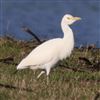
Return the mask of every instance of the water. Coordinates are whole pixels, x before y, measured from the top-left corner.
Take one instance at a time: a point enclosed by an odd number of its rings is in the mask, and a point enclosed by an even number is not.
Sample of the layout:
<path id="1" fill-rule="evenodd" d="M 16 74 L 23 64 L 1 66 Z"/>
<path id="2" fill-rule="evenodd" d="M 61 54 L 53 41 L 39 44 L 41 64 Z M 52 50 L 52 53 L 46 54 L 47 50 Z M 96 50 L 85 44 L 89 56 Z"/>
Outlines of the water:
<path id="1" fill-rule="evenodd" d="M 49 39 L 63 36 L 60 26 L 61 19 L 63 15 L 68 13 L 74 15 L 74 16 L 78 16 L 82 18 L 82 20 L 73 24 L 71 27 L 73 29 L 75 37 L 75 45 L 78 46 L 82 44 L 84 45 L 89 44 L 96 44 L 99 48 L 100 46 L 100 5 L 100 1 L 98 0 L 54 0 L 56 1 L 50 0 L 2 0 L 0 1 L 1 5 L 1 10 L 0 17 L 1 15 L 0 22 L 1 23 L 0 34 L 1 36 L 8 33 L 17 38 L 17 39 L 21 39 L 28 40 L 32 39 L 32 36 L 22 31 L 21 27 L 25 26 L 29 27 L 39 38 L 44 39 Z"/>

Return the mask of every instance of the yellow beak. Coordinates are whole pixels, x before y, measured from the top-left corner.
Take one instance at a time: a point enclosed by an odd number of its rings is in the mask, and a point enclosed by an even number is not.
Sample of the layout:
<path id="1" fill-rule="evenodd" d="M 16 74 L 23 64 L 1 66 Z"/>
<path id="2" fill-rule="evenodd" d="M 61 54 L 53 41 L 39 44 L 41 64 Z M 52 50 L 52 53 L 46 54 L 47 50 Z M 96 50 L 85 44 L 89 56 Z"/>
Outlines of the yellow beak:
<path id="1" fill-rule="evenodd" d="M 79 17 L 73 17 L 74 20 L 81 20 L 81 18 Z"/>

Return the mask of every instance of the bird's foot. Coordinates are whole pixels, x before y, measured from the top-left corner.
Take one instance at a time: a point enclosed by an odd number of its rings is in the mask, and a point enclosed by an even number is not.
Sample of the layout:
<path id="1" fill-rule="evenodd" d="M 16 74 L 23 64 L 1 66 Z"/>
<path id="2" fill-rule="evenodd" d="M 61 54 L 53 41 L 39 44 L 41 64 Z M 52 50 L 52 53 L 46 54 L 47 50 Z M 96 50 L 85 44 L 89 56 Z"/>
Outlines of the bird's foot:
<path id="1" fill-rule="evenodd" d="M 45 71 L 41 71 L 39 75 L 38 74 L 37 79 L 43 74 L 45 73 Z"/>

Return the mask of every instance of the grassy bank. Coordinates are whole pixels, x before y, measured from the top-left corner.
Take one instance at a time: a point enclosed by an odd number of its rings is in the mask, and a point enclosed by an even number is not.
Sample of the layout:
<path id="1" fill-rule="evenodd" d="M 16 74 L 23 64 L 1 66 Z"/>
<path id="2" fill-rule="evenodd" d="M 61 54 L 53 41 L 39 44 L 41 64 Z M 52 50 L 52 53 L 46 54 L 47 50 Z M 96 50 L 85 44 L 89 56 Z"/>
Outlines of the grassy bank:
<path id="1" fill-rule="evenodd" d="M 6 38 L 0 38 L 0 100 L 100 100 L 100 49 L 92 48 L 75 48 L 71 56 L 71 57 L 59 62 L 51 71 L 50 73 L 49 80 L 50 81 L 48 85 L 46 83 L 46 76 L 45 74 L 38 79 L 36 77 L 40 72 L 40 70 L 34 71 L 29 69 L 21 70 L 15 73 L 16 69 L 16 66 L 21 60 L 24 57 L 34 48 L 39 44 L 35 41 L 26 42 L 24 41 L 18 41 L 10 38 L 4 37 Z"/>

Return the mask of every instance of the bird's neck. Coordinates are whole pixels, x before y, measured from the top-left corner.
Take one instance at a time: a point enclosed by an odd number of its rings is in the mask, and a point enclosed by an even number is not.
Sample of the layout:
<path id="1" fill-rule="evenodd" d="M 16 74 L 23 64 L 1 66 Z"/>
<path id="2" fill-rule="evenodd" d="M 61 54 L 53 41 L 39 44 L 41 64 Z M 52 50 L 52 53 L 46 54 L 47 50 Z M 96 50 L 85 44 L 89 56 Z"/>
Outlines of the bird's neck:
<path id="1" fill-rule="evenodd" d="M 71 29 L 67 24 L 66 26 L 66 24 L 62 19 L 61 26 L 62 30 L 64 34 L 63 39 L 64 43 L 67 43 L 68 42 L 70 46 L 70 42 L 73 47 L 74 45 L 74 40 L 73 33 Z"/>
<path id="2" fill-rule="evenodd" d="M 73 37 L 73 33 L 71 29 L 68 25 L 65 25 L 67 24 L 62 21 L 61 23 L 61 27 L 64 34 L 63 39 L 65 38 L 69 38 L 70 36 Z"/>

